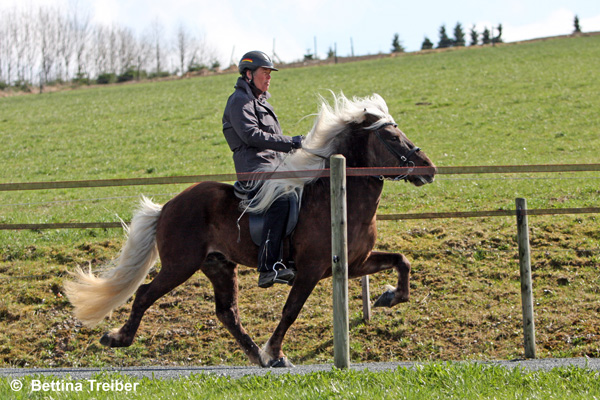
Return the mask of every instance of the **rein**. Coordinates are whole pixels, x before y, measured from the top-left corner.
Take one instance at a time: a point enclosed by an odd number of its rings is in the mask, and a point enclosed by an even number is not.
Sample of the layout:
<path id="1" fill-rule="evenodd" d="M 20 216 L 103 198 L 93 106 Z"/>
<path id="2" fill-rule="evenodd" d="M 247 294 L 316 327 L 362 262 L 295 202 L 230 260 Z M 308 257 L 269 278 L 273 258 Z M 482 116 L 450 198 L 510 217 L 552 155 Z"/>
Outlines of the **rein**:
<path id="1" fill-rule="evenodd" d="M 384 128 L 391 125 L 397 128 L 397 124 L 391 122 L 387 122 L 379 128 L 375 130 L 375 134 L 377 137 L 391 154 L 394 155 L 402 164 L 400 168 L 409 167 L 407 173 L 404 175 L 400 175 L 393 179 L 394 181 L 403 180 L 407 181 L 409 175 L 413 172 L 415 165 L 413 161 L 410 161 L 410 159 L 416 152 L 422 150 L 418 147 L 413 147 L 405 156 L 399 152 L 394 148 L 385 140 L 381 137 L 380 133 L 380 129 Z M 379 178 L 382 180 L 385 178 L 381 175 Z"/>

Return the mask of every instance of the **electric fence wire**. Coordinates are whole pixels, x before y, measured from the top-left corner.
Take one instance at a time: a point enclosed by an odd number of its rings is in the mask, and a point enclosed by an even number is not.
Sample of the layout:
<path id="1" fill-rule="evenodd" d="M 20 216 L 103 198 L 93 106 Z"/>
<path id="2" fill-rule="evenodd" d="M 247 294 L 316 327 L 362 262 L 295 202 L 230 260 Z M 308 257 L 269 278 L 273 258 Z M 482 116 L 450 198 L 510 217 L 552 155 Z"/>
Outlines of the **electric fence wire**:
<path id="1" fill-rule="evenodd" d="M 442 177 L 436 178 L 436 182 L 474 181 L 493 181 L 504 180 L 508 181 L 513 180 L 564 180 L 583 179 L 587 180 L 592 179 L 600 179 L 600 176 L 584 177 L 556 177 L 545 176 L 541 177 L 504 177 L 474 178 L 470 177 L 460 178 L 444 178 Z M 57 204 L 64 204 L 82 202 L 93 202 L 113 200 L 119 200 L 140 198 L 138 194 L 134 196 L 118 196 L 94 198 L 81 199 L 59 200 L 43 202 L 28 202 L 20 203 L 0 204 L 0 207 L 14 207 L 35 206 L 39 206 Z M 178 192 L 171 193 L 149 194 L 146 197 L 171 197 L 177 195 Z"/>
<path id="2" fill-rule="evenodd" d="M 516 244 L 514 249 L 448 249 L 437 252 L 426 250 L 415 250 L 407 249 L 402 251 L 403 253 L 417 255 L 442 253 L 447 256 L 457 253 L 465 253 L 470 257 L 476 257 L 476 254 L 487 253 L 517 253 Z M 594 257 L 596 254 L 600 255 L 600 248 L 591 249 L 532 249 L 529 251 L 534 254 L 544 253 L 542 254 L 547 257 L 554 254 L 564 254 L 566 250 L 567 254 L 575 252 L 577 256 L 584 253 L 586 258 Z M 21 280 L 44 280 L 54 278 L 60 278 L 66 276 L 67 272 L 62 272 L 57 274 L 50 274 L 3 276 L 0 275 L 0 281 Z"/>

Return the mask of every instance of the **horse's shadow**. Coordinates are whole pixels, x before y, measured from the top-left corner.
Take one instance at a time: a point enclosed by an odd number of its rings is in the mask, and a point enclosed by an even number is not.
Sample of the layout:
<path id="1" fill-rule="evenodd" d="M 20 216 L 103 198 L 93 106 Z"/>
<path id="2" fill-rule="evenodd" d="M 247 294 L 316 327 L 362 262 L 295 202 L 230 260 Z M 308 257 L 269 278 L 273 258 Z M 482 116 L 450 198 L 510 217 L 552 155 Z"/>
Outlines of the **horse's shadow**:
<path id="1" fill-rule="evenodd" d="M 301 363 L 308 362 L 316 359 L 319 355 L 326 354 L 332 354 L 333 346 L 333 336 L 331 338 L 324 340 L 316 346 L 309 349 L 305 352 L 297 355 L 298 359 Z M 368 323 L 361 315 L 357 314 L 349 320 L 349 330 L 351 331 L 356 328 L 360 326 Z"/>

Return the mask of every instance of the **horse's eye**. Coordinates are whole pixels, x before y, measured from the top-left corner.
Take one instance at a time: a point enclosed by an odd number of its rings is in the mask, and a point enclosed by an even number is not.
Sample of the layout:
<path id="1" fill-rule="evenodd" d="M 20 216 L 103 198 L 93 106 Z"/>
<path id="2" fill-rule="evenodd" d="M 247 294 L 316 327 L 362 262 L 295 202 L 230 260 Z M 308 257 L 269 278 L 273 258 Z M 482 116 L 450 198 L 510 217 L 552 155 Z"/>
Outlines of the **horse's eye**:
<path id="1" fill-rule="evenodd" d="M 389 139 L 392 141 L 399 141 L 399 137 L 395 136 L 393 136 Z"/>

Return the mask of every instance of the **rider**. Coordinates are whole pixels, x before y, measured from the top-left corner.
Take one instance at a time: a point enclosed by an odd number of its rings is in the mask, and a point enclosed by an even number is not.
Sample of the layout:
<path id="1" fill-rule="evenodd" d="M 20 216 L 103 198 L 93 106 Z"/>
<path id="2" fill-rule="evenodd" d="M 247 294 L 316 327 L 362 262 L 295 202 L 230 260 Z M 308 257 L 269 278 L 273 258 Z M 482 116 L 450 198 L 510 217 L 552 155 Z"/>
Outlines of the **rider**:
<path id="1" fill-rule="evenodd" d="M 277 117 L 272 107 L 266 100 L 271 96 L 268 91 L 272 71 L 277 71 L 268 55 L 260 51 L 252 51 L 243 55 L 237 67 L 241 76 L 237 80 L 234 93 L 229 97 L 223 116 L 223 133 L 233 154 L 236 173 L 256 172 L 259 167 L 282 154 L 301 147 L 302 136 L 284 136 Z M 274 202 L 266 213 L 258 257 L 259 287 L 266 288 L 276 283 L 288 283 L 295 278 L 295 271 L 282 264 L 281 245 L 289 210 L 288 198 L 280 198 Z M 252 186 L 246 183 L 246 187 Z"/>

